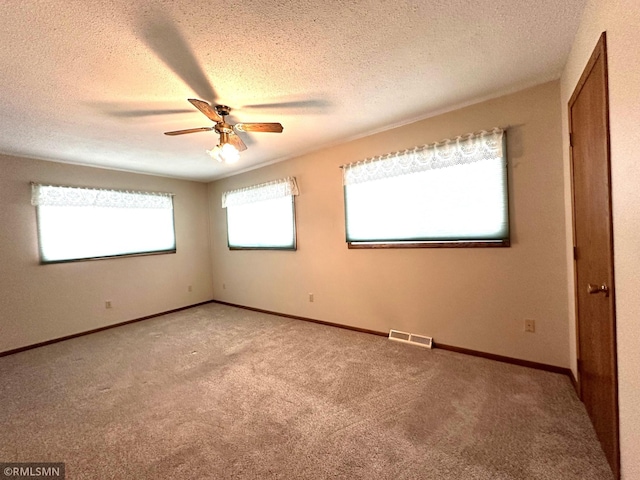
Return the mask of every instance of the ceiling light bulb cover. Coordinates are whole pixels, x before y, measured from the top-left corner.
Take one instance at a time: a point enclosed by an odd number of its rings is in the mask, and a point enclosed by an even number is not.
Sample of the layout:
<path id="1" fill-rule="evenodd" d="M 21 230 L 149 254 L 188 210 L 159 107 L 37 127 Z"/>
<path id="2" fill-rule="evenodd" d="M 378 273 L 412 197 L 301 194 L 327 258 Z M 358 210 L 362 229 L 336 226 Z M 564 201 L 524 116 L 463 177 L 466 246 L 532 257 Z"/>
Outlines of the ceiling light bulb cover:
<path id="1" fill-rule="evenodd" d="M 218 145 L 212 149 L 206 151 L 210 156 L 216 160 L 221 163 L 234 163 L 238 161 L 239 157 L 239 151 L 231 144 L 226 143 L 222 145 Z"/>

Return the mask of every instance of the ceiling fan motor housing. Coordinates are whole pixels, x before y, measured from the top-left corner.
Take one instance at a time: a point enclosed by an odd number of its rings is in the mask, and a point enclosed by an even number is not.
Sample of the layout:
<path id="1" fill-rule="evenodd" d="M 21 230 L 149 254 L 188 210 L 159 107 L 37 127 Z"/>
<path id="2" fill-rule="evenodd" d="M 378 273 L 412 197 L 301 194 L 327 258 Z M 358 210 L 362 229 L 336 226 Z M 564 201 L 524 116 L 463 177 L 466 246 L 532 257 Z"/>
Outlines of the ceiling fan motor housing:
<path id="1" fill-rule="evenodd" d="M 223 119 L 223 120 L 215 124 L 214 128 L 216 132 L 220 134 L 220 141 L 219 145 L 223 145 L 229 142 L 229 136 L 233 131 L 232 125 L 227 124 L 224 120 L 225 116 L 229 115 L 231 109 L 227 106 L 223 105 L 218 105 L 214 107 L 216 111 Z"/>
<path id="2" fill-rule="evenodd" d="M 224 122 L 218 122 L 214 127 L 215 131 L 219 133 L 224 133 L 228 134 L 233 132 L 233 127 L 230 125 Z"/>
<path id="3" fill-rule="evenodd" d="M 215 109 L 218 114 L 219 115 L 223 117 L 229 115 L 230 113 L 231 108 L 225 105 L 217 105 L 216 104 Z"/>

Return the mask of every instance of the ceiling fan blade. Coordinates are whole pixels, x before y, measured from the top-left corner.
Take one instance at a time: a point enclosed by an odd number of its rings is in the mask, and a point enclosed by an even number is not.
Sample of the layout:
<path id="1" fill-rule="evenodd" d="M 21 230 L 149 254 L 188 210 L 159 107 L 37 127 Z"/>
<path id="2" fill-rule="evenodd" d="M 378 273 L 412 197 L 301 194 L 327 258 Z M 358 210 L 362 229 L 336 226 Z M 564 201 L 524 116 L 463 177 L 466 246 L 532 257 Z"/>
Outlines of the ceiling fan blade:
<path id="1" fill-rule="evenodd" d="M 211 131 L 215 129 L 212 127 L 201 127 L 199 128 L 187 129 L 175 131 L 165 132 L 165 135 L 173 136 L 178 135 L 193 133 L 207 131 Z"/>
<path id="2" fill-rule="evenodd" d="M 211 120 L 217 123 L 223 120 L 220 116 L 210 104 L 204 101 L 196 99 L 189 99 L 187 100 Z"/>
<path id="3" fill-rule="evenodd" d="M 157 109 L 155 110 L 139 110 L 117 111 L 110 112 L 111 116 L 118 117 L 130 118 L 151 116 L 167 115 L 183 113 L 189 113 L 193 110 L 183 109 Z"/>
<path id="4" fill-rule="evenodd" d="M 287 101 L 256 104 L 244 105 L 242 109 L 313 109 L 324 109 L 332 105 L 329 101 L 322 99 L 309 99 L 311 100 Z"/>
<path id="5" fill-rule="evenodd" d="M 247 147 L 244 143 L 242 139 L 236 134 L 233 133 L 228 135 L 228 143 L 232 144 L 239 151 L 243 151 L 247 149 Z"/>
<path id="6" fill-rule="evenodd" d="M 203 67 L 198 60 L 193 48 L 186 39 L 184 33 L 186 29 L 161 9 L 151 9 L 151 11 L 140 12 L 139 25 L 142 35 L 142 39 L 147 46 L 162 61 L 180 78 L 200 97 L 214 102 L 217 98 L 215 90 L 211 84 Z"/>
<path id="7" fill-rule="evenodd" d="M 279 123 L 237 123 L 234 127 L 237 131 L 244 132 L 270 132 L 279 133 L 283 131 L 283 126 Z"/>

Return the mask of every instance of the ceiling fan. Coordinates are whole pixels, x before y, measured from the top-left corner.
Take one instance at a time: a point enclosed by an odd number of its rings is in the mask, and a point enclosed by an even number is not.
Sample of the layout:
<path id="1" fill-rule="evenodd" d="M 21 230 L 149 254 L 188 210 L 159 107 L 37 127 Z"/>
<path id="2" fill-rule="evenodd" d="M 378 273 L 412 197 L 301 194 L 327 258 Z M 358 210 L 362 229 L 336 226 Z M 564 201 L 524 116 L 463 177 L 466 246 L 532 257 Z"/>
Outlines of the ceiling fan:
<path id="1" fill-rule="evenodd" d="M 225 117 L 232 111 L 230 107 L 223 105 L 212 105 L 204 101 L 196 99 L 188 99 L 188 101 L 206 116 L 216 124 L 211 127 L 204 127 L 165 132 L 165 135 L 171 136 L 208 131 L 214 131 L 219 134 L 219 144 L 211 150 L 206 151 L 219 162 L 232 163 L 238 160 L 239 156 L 239 152 L 248 149 L 236 132 L 268 132 L 281 133 L 284 127 L 279 123 L 238 123 L 234 125 L 227 124 Z"/>

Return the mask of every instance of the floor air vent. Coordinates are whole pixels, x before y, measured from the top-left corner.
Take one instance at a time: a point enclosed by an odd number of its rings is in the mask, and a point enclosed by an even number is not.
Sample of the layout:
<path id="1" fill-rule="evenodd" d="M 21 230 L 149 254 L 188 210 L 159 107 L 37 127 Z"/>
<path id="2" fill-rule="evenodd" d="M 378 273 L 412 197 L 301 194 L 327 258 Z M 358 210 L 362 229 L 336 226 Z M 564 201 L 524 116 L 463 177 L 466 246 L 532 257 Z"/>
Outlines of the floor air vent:
<path id="1" fill-rule="evenodd" d="M 429 337 L 400 331 L 391 329 L 388 338 L 391 340 L 408 343 L 427 348 L 432 348 L 433 341 L 432 337 Z"/>

